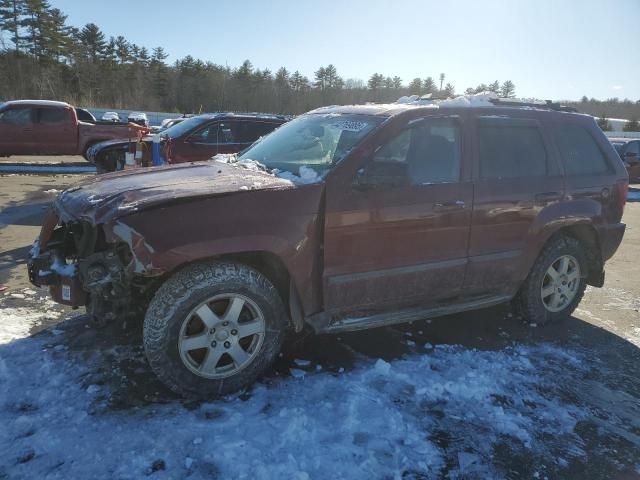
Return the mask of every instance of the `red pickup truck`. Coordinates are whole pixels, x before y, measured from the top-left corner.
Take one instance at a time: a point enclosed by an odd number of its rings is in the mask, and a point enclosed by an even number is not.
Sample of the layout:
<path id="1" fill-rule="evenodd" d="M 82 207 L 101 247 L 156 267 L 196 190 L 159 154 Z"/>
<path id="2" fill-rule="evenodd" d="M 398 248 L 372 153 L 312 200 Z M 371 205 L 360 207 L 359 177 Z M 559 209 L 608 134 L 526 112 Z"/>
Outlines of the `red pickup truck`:
<path id="1" fill-rule="evenodd" d="M 0 107 L 0 156 L 21 155 L 82 155 L 86 157 L 86 150 L 95 143 L 116 138 L 136 138 L 138 131 L 147 132 L 147 128 L 134 124 L 110 124 L 106 125 L 89 123 L 78 120 L 75 108 L 64 102 L 41 100 L 19 100 L 3 103 Z"/>

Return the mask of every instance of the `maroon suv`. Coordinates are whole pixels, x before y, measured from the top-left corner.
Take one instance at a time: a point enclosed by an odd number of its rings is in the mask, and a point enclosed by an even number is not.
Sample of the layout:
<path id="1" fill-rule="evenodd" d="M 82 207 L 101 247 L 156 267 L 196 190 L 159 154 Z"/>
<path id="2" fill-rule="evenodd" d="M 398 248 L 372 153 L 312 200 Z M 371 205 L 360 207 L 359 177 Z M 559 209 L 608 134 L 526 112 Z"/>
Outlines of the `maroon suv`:
<path id="1" fill-rule="evenodd" d="M 226 112 L 200 115 L 188 118 L 159 133 L 162 153 L 165 160 L 171 164 L 207 160 L 218 154 L 235 154 L 245 149 L 261 137 L 268 134 L 291 118 L 281 115 L 250 113 L 234 113 Z M 123 169 L 125 162 L 125 153 L 131 148 L 130 140 L 121 139 L 102 142 L 94 145 L 88 150 L 87 159 L 96 164 L 98 173 L 105 173 Z M 142 137 L 142 166 L 152 166 L 152 144 L 153 136 Z"/>
<path id="2" fill-rule="evenodd" d="M 144 312 L 144 347 L 153 370 L 170 387 L 181 394 L 213 396 L 234 391 L 252 382 L 277 356 L 286 332 L 310 328 L 319 333 L 364 329 L 486 307 L 510 300 L 532 322 L 542 324 L 568 317 L 580 301 L 587 285 L 603 286 L 605 263 L 619 247 L 626 226 L 621 222 L 628 184 L 625 166 L 592 117 L 545 108 L 486 107 L 459 108 L 393 104 L 320 108 L 289 122 L 245 151 L 236 163 L 206 162 L 134 172 L 121 172 L 93 178 L 60 194 L 44 225 L 28 266 L 34 284 L 49 285 L 54 300 L 72 306 L 85 305 L 90 315 L 105 323 L 137 311 Z"/>

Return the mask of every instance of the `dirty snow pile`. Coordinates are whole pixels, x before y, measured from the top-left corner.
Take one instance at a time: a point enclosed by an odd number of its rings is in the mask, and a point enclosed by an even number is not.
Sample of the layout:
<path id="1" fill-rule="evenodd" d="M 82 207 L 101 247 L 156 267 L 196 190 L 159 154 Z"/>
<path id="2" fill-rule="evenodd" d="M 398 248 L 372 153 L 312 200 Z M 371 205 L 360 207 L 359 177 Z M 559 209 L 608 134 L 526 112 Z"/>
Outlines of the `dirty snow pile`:
<path id="1" fill-rule="evenodd" d="M 298 175 L 288 171 L 283 171 L 276 169 L 269 170 L 265 165 L 257 161 L 249 159 L 238 159 L 237 154 L 219 154 L 210 159 L 218 162 L 232 165 L 252 171 L 259 171 L 269 173 L 297 184 L 308 184 L 317 182 L 320 178 L 317 172 L 313 169 L 303 165 L 299 167 Z"/>
<path id="2" fill-rule="evenodd" d="M 0 308 L 0 407 L 0 478 L 53 478 L 130 479 L 152 474 L 159 478 L 309 479 L 320 478 L 490 478 L 505 476 L 493 460 L 497 445 L 511 445 L 528 458 L 544 457 L 561 466 L 584 454 L 574 432 L 575 424 L 588 414 L 567 402 L 558 391 L 560 385 L 571 383 L 576 372 L 583 369 L 580 355 L 547 345 L 533 347 L 517 346 L 498 351 L 480 351 L 454 346 L 426 346 L 392 362 L 358 356 L 353 368 L 331 370 L 303 359 L 297 360 L 292 377 L 275 377 L 259 382 L 250 392 L 209 403 L 195 404 L 176 400 L 167 393 L 167 402 L 117 409 L 108 406 L 116 386 L 98 378 L 115 356 L 130 362 L 131 350 L 119 345 L 96 345 L 81 353 L 73 345 L 85 330 L 72 331 L 70 320 L 30 338 L 14 324 L 48 314 L 26 309 Z M 144 377 L 153 375 L 142 361 L 134 370 Z M 547 452 L 546 438 L 556 438 L 557 451 Z"/>

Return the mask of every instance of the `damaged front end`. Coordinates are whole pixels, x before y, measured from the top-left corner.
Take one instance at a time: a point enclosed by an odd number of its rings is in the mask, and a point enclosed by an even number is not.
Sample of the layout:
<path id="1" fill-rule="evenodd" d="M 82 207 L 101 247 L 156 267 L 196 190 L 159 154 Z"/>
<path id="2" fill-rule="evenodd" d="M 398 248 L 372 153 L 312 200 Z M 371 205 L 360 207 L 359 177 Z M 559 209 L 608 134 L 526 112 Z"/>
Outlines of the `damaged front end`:
<path id="1" fill-rule="evenodd" d="M 29 256 L 28 269 L 30 282 L 39 287 L 48 286 L 54 301 L 75 308 L 86 305 L 87 312 L 96 323 L 104 324 L 116 318 L 123 318 L 136 313 L 132 296 L 135 292 L 133 275 L 136 265 L 128 243 L 108 234 L 102 225 L 95 225 L 85 220 L 74 220 L 62 221 L 55 210 L 51 209 L 48 213 L 39 237 L 35 242 Z"/>

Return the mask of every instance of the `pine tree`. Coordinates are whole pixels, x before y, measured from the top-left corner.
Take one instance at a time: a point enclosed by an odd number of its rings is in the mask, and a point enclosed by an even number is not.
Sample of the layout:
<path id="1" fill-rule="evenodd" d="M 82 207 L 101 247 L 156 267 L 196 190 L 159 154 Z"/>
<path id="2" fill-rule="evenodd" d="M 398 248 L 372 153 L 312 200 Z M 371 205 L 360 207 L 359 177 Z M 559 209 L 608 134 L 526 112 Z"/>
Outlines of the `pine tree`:
<path id="1" fill-rule="evenodd" d="M 488 86 L 488 91 L 498 94 L 499 94 L 500 90 L 500 84 L 498 80 L 496 80 Z"/>
<path id="2" fill-rule="evenodd" d="M 67 16 L 62 13 L 59 9 L 55 8 L 48 11 L 46 19 L 47 25 L 45 29 L 44 46 L 45 53 L 49 60 L 59 61 L 61 57 L 66 57 L 70 55 L 73 47 L 73 42 L 71 32 L 71 28 L 66 25 Z"/>
<path id="3" fill-rule="evenodd" d="M 325 69 L 325 74 L 326 88 L 333 89 L 339 89 L 343 87 L 344 83 L 341 77 L 338 75 L 336 67 L 332 64 L 329 64 Z"/>
<path id="4" fill-rule="evenodd" d="M 144 66 L 145 66 L 149 65 L 150 59 L 149 52 L 147 48 L 145 47 L 141 47 L 138 54 L 138 61 Z"/>
<path id="5" fill-rule="evenodd" d="M 396 89 L 401 89 L 402 87 L 402 79 L 398 76 L 394 76 L 392 80 L 393 82 L 393 88 Z"/>
<path id="6" fill-rule="evenodd" d="M 436 89 L 436 85 L 432 77 L 428 77 L 424 80 L 423 85 L 423 89 L 426 94 L 433 93 L 435 93 Z"/>
<path id="7" fill-rule="evenodd" d="M 169 93 L 168 88 L 168 69 L 165 61 L 168 57 L 163 48 L 161 47 L 157 47 L 152 49 L 151 66 L 153 73 L 153 90 L 155 94 L 160 100 L 161 106 L 167 107 L 167 101 Z M 114 56 L 115 54 L 115 40 L 114 43 Z"/>
<path id="8" fill-rule="evenodd" d="M 307 77 L 302 75 L 297 69 L 291 76 L 290 82 L 291 86 L 294 91 L 299 92 L 303 91 L 309 88 L 309 81 Z"/>
<path id="9" fill-rule="evenodd" d="M 326 71 L 325 67 L 320 67 L 314 74 L 314 87 L 323 90 L 326 88 L 326 81 L 327 83 L 326 75 Z"/>
<path id="10" fill-rule="evenodd" d="M 288 88 L 289 86 L 289 74 L 288 70 L 284 67 L 281 67 L 276 73 L 275 80 L 274 80 L 277 87 L 281 89 Z"/>
<path id="11" fill-rule="evenodd" d="M 116 57 L 121 65 L 127 63 L 131 60 L 131 46 L 127 40 L 122 36 L 118 36 L 115 40 L 115 53 Z"/>
<path id="12" fill-rule="evenodd" d="M 92 62 L 96 62 L 102 58 L 105 51 L 106 44 L 104 35 L 96 24 L 90 23 L 83 27 L 79 34 L 79 40 L 84 47 L 88 55 L 88 57 Z"/>
<path id="13" fill-rule="evenodd" d="M 24 40 L 28 51 L 36 58 L 41 59 L 46 57 L 46 39 L 49 33 L 47 30 L 49 26 L 47 20 L 51 7 L 47 0 L 25 0 L 25 16 L 20 24 L 27 30 L 27 34 Z"/>
<path id="14" fill-rule="evenodd" d="M 501 96 L 504 98 L 510 98 L 515 97 L 515 86 L 513 82 L 509 80 L 507 80 L 502 84 L 501 91 Z"/>
<path id="15" fill-rule="evenodd" d="M 455 90 L 454 86 L 450 83 L 447 83 L 445 87 L 444 92 L 447 97 L 453 97 L 455 94 Z"/>
<path id="16" fill-rule="evenodd" d="M 422 80 L 419 78 L 414 78 L 410 83 L 408 87 L 409 89 L 409 93 L 413 95 L 420 95 L 420 94 L 422 90 Z"/>
<path id="17" fill-rule="evenodd" d="M 0 0 L 0 30 L 4 30 L 11 33 L 11 41 L 13 42 L 16 53 L 20 52 L 22 45 L 20 30 L 23 15 L 25 14 L 25 5 L 24 0 Z"/>
<path id="18" fill-rule="evenodd" d="M 367 84 L 369 89 L 375 91 L 379 90 L 383 85 L 384 81 L 384 77 L 382 74 L 374 73 L 369 79 Z"/>

